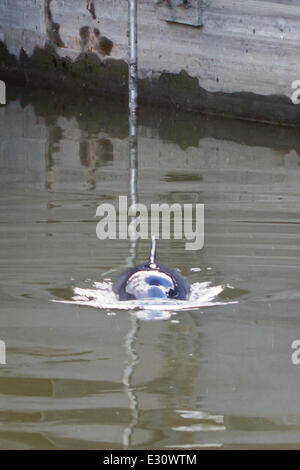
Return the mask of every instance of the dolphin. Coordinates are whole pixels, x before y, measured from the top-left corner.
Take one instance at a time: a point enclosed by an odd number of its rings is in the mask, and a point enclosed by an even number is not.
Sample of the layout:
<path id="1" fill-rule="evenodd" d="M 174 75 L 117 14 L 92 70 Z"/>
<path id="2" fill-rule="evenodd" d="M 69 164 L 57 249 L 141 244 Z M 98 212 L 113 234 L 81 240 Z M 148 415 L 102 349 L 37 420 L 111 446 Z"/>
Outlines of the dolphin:
<path id="1" fill-rule="evenodd" d="M 157 245 L 155 237 L 152 237 L 152 242 L 149 259 L 147 262 L 138 265 L 124 272 L 114 283 L 112 288 L 119 300 L 153 299 L 157 298 L 162 299 L 171 299 L 184 300 L 188 299 L 190 292 L 190 287 L 187 281 L 181 276 L 179 272 L 156 261 Z"/>

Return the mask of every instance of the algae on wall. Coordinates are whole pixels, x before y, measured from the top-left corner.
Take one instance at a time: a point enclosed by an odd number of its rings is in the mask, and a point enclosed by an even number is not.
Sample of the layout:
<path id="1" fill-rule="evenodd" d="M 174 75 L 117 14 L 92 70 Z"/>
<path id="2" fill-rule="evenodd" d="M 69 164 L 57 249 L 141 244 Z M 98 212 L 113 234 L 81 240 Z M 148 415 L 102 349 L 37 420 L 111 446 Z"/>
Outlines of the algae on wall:
<path id="1" fill-rule="evenodd" d="M 300 70 L 298 64 L 298 46 L 300 38 L 300 4 L 277 0 L 259 1 L 227 0 L 225 4 L 219 0 L 201 1 L 201 27 L 188 24 L 189 9 L 183 4 L 182 9 L 185 19 L 185 24 L 163 19 L 160 13 L 163 6 L 154 0 L 139 0 L 139 103 L 169 106 L 189 110 L 271 122 L 299 125 L 300 107 L 291 103 L 292 82 L 300 78 Z M 128 74 L 128 48 L 127 3 L 122 0 L 71 0 L 57 1 L 27 0 L 26 6 L 19 0 L 10 0 L 9 4 L 0 1 L 0 78 L 10 83 L 17 82 L 36 87 L 44 87 L 82 93 L 100 94 L 123 100 L 127 100 Z M 197 0 L 189 0 L 188 4 L 196 6 Z"/>

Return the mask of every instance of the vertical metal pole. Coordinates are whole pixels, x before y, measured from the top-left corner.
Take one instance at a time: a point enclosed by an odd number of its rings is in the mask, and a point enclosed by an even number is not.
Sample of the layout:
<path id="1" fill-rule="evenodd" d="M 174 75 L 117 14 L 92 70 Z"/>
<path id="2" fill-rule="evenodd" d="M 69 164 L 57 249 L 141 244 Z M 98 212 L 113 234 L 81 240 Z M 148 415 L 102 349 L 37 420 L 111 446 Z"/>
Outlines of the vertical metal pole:
<path id="1" fill-rule="evenodd" d="M 137 85 L 137 71 L 138 67 L 137 60 L 137 0 L 128 0 L 128 17 L 129 39 L 129 117 L 130 139 L 129 146 L 130 144 L 130 160 L 131 164 L 130 167 L 131 171 L 130 178 L 130 185 L 131 203 L 136 203 L 137 183 L 137 98 L 138 94 Z"/>
<path id="2" fill-rule="evenodd" d="M 128 5 L 129 55 L 129 75 L 128 79 L 129 85 L 129 141 L 130 163 L 130 201 L 132 205 L 137 203 L 137 183 L 138 161 L 137 140 L 138 142 L 137 131 L 137 95 L 138 97 L 137 84 L 138 76 L 137 72 L 138 68 L 137 59 L 137 0 L 128 0 Z M 129 233 L 131 244 L 130 255 L 128 262 L 134 263 L 136 252 L 136 238 L 135 233 Z M 132 217 L 130 222 L 134 222 L 134 217 Z"/>
<path id="3" fill-rule="evenodd" d="M 129 41 L 129 103 L 130 117 L 136 122 L 137 96 L 137 71 L 138 67 L 137 54 L 137 0 L 128 0 L 128 19 Z"/>

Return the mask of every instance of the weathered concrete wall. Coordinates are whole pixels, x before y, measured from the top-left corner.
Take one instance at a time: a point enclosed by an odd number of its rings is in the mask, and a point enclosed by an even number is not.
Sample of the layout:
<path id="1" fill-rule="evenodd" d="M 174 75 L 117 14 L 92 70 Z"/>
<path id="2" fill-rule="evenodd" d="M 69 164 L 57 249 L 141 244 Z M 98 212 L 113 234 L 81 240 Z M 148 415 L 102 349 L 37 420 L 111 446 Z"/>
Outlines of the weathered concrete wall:
<path id="1" fill-rule="evenodd" d="M 298 0 L 221 0 L 189 1 L 200 8 L 202 26 L 189 25 L 192 12 L 197 10 L 182 8 L 181 23 L 163 20 L 169 13 L 164 1 L 154 0 L 139 0 L 139 58 L 140 102 L 157 103 L 246 118 L 300 125 L 300 107 L 291 103 L 292 82 L 300 78 L 299 51 L 300 29 L 300 6 Z M 2 0 L 0 7 L 0 78 L 10 80 L 14 77 L 37 86 L 51 86 L 92 91 L 99 94 L 112 93 L 126 98 L 127 87 L 127 0 Z"/>

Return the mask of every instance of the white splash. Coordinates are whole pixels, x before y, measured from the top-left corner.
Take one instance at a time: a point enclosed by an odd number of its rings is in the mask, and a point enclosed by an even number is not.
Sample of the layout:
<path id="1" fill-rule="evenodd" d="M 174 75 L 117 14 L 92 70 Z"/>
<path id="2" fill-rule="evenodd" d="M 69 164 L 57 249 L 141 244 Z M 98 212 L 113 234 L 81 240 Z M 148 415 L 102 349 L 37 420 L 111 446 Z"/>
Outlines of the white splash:
<path id="1" fill-rule="evenodd" d="M 220 305 L 225 305 L 229 303 L 237 303 L 234 302 L 215 301 L 216 297 L 225 289 L 226 285 L 211 286 L 211 282 L 195 283 L 191 285 L 191 291 L 190 298 L 186 300 L 167 299 L 163 300 L 159 299 L 151 299 L 119 301 L 113 291 L 111 282 L 93 282 L 93 288 L 87 288 L 73 287 L 73 293 L 72 300 L 53 300 L 53 302 L 88 306 L 100 309 L 111 310 L 138 310 L 136 317 L 143 319 L 168 319 L 178 311 L 198 309 L 202 307 L 206 307 Z"/>

